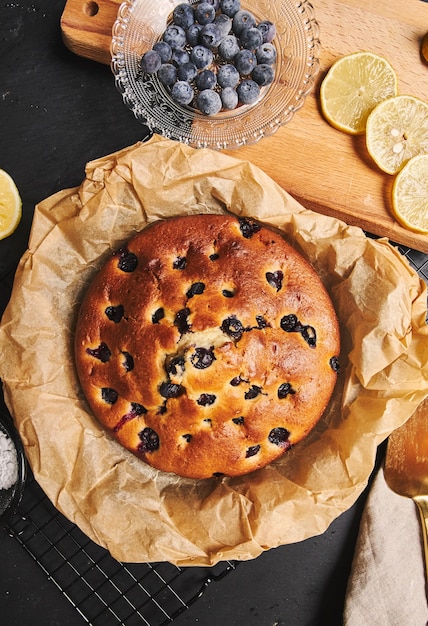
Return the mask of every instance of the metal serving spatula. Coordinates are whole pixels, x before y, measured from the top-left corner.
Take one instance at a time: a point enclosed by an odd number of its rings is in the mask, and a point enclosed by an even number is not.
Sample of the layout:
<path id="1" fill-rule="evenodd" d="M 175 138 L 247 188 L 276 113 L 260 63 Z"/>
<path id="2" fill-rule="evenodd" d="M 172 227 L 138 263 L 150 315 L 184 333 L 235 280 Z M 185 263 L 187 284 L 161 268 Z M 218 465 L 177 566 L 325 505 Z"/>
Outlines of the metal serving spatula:
<path id="1" fill-rule="evenodd" d="M 396 493 L 413 499 L 419 511 L 422 523 L 422 530 L 425 558 L 426 583 L 428 589 L 428 398 L 420 404 L 418 408 L 405 424 L 393 432 L 388 439 L 384 470 L 385 479 L 389 487 Z"/>

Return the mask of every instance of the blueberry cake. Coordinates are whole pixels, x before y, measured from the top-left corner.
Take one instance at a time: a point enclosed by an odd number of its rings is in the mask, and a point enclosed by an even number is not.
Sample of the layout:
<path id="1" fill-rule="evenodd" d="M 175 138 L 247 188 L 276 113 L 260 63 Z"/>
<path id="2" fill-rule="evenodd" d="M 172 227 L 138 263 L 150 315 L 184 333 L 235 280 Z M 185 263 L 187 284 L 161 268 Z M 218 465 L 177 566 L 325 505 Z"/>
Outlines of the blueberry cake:
<path id="1" fill-rule="evenodd" d="M 111 256 L 90 285 L 79 312 L 75 337 L 76 366 L 84 393 L 95 417 L 126 448 L 154 468 L 186 477 L 201 479 L 214 476 L 239 476 L 266 466 L 306 436 L 321 417 L 332 394 L 338 371 L 339 333 L 335 312 L 326 290 L 312 266 L 275 231 L 251 219 L 220 215 L 194 215 L 168 219 L 149 226 Z"/>

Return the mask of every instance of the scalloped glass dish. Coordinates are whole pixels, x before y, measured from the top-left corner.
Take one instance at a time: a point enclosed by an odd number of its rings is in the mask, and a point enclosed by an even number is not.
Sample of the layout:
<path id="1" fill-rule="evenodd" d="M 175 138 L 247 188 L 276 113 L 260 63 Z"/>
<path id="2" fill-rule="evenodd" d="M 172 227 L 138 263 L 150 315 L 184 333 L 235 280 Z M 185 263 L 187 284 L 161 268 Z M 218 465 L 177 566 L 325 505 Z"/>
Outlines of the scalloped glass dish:
<path id="1" fill-rule="evenodd" d="M 207 116 L 188 106 L 182 106 L 175 103 L 156 75 L 141 74 L 140 64 L 143 54 L 159 41 L 170 19 L 173 9 L 184 0 L 126 0 L 119 7 L 118 15 L 113 28 L 111 49 L 112 59 L 111 67 L 115 78 L 116 86 L 122 95 L 125 104 L 140 122 L 148 126 L 153 132 L 168 138 L 180 141 L 197 148 L 230 149 L 257 142 L 262 138 L 272 134 L 292 119 L 294 114 L 302 107 L 308 94 L 312 91 L 319 68 L 319 29 L 311 4 L 306 0 L 243 0 L 241 6 L 253 13 L 258 20 L 270 20 L 275 24 L 277 33 L 273 42 L 277 52 L 274 81 L 268 86 L 262 88 L 259 99 L 253 105 L 242 105 L 231 111 L 224 111 L 212 116 Z M 196 4 L 197 0 L 190 0 L 190 4 Z"/>
<path id="2" fill-rule="evenodd" d="M 17 471 L 17 480 L 11 487 L 4 489 L 0 489 L 0 525 L 5 524 L 10 516 L 14 512 L 22 497 L 24 489 L 26 477 L 26 460 L 23 445 L 19 436 L 12 422 L 12 419 L 0 412 L 0 432 L 12 441 L 16 453 Z"/>

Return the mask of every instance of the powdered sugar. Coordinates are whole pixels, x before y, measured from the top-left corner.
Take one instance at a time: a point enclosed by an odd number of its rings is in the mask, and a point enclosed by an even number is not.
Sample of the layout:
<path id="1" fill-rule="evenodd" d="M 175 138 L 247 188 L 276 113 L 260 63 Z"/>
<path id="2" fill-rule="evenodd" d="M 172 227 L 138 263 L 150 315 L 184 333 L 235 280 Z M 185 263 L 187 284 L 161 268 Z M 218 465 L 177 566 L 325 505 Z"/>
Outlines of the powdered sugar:
<path id="1" fill-rule="evenodd" d="M 18 476 L 18 466 L 16 450 L 13 442 L 0 428 L 0 489 L 9 489 L 17 482 Z"/>

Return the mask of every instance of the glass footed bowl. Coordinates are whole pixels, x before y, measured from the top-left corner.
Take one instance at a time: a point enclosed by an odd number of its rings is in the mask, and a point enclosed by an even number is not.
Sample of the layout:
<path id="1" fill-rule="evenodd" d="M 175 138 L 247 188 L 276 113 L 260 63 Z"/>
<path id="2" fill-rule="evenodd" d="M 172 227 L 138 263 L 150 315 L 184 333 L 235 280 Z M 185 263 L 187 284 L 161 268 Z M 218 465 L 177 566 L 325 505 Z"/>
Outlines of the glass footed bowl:
<path id="1" fill-rule="evenodd" d="M 115 79 L 116 86 L 122 95 L 124 103 L 141 123 L 148 126 L 152 132 L 179 141 L 197 148 L 230 149 L 254 143 L 264 137 L 272 134 L 292 119 L 294 114 L 302 107 L 308 94 L 312 91 L 319 68 L 319 29 L 311 4 L 306 0 L 242 0 L 241 8 L 251 11 L 258 21 L 269 20 L 275 24 L 277 33 L 273 42 L 277 52 L 274 80 L 269 86 L 262 87 L 259 99 L 253 105 L 240 105 L 235 109 L 208 116 L 189 106 L 180 106 L 173 101 L 167 88 L 163 86 L 156 75 L 143 74 L 140 68 L 141 58 L 162 36 L 171 18 L 172 10 L 184 0 L 126 0 L 120 6 L 113 28 L 111 48 L 112 61 L 111 66 Z M 190 0 L 190 4 L 197 4 L 199 0 Z"/>
<path id="2" fill-rule="evenodd" d="M 22 497 L 24 489 L 26 477 L 26 460 L 23 445 L 10 417 L 0 411 L 0 432 L 8 437 L 12 442 L 16 453 L 17 471 L 17 481 L 8 489 L 0 489 L 0 526 L 6 524 L 9 518 L 15 511 Z"/>

